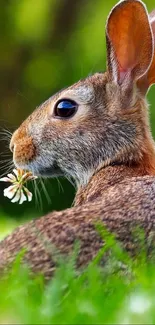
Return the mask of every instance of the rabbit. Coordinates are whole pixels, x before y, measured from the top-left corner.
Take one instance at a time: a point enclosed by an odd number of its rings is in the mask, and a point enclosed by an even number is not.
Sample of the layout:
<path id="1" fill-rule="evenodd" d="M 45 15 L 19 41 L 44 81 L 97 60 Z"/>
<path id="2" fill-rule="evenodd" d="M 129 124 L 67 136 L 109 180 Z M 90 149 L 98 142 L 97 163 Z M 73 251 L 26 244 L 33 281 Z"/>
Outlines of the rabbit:
<path id="1" fill-rule="evenodd" d="M 123 247 L 132 255 L 136 254 L 138 242 L 133 235 L 133 230 L 138 226 L 144 230 L 149 254 L 153 251 L 155 240 L 155 145 L 151 134 L 146 96 L 149 89 L 155 82 L 155 11 L 149 15 L 143 2 L 136 0 L 126 0 L 117 3 L 111 11 L 106 23 L 107 71 L 103 73 L 96 73 L 57 93 L 36 109 L 21 125 L 13 134 L 10 144 L 10 148 L 13 153 L 13 160 L 16 167 L 32 171 L 34 175 L 46 177 L 65 176 L 75 181 L 77 192 L 73 207 L 59 212 L 55 211 L 19 227 L 0 243 L 0 269 L 5 270 L 13 261 L 22 248 L 27 248 L 22 261 L 28 263 L 33 272 L 42 272 L 47 279 L 51 277 L 57 265 L 51 247 L 53 247 L 65 256 L 71 253 L 77 239 L 81 243 L 77 260 L 77 267 L 83 267 L 96 256 L 97 252 L 106 243 L 96 229 L 96 223 L 101 223 L 121 242 Z"/>

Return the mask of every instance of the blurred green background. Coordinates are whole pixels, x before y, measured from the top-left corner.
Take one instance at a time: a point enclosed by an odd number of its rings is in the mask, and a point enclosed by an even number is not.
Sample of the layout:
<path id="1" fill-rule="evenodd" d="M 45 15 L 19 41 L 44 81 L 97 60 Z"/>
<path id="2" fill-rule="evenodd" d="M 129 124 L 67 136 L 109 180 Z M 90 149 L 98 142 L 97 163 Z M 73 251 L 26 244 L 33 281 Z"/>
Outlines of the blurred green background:
<path id="1" fill-rule="evenodd" d="M 1 0 L 0 23 L 0 38 L 1 42 L 0 61 L 0 129 L 6 128 L 11 131 L 15 130 L 20 124 L 34 109 L 37 106 L 53 94 L 63 87 L 66 87 L 80 79 L 98 71 L 104 71 L 106 67 L 105 26 L 107 16 L 112 7 L 118 2 L 114 0 L 36 0 Z M 38 183 L 38 200 L 34 199 L 31 204 L 25 203 L 21 206 L 10 203 L 8 199 L 3 197 L 3 189 L 5 184 L 0 183 L 0 233 L 2 236 L 13 228 L 17 223 L 21 223 L 30 218 L 38 216 L 53 210 L 63 209 L 71 205 L 74 197 L 74 188 L 64 179 L 58 180 L 49 180 L 45 185 L 50 196 L 51 202 L 48 201 L 39 183 Z M 1 133 L 0 136 L 0 175 L 7 172 L 8 162 L 4 161 L 12 156 L 8 148 L 8 142 Z M 151 117 L 152 129 L 155 135 L 155 93 L 154 87 L 149 94 L 148 98 L 151 105 L 150 113 Z M 145 2 L 150 12 L 155 6 L 154 0 L 147 0 Z M 39 198 L 40 192 L 41 200 Z"/>

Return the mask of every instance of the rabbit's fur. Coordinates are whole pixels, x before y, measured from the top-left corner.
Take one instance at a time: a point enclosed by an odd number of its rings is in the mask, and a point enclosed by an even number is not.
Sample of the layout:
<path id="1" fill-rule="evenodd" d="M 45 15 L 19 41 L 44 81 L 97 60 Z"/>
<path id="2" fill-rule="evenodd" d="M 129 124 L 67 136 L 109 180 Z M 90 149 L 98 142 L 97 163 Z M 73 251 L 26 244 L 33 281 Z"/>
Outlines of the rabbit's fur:
<path id="1" fill-rule="evenodd" d="M 63 175 L 75 180 L 78 189 L 75 201 L 74 207 L 61 212 L 55 212 L 18 228 L 15 232 L 2 241 L 0 248 L 0 267 L 3 268 L 11 262 L 22 247 L 27 248 L 26 259 L 31 265 L 34 271 L 42 271 L 46 276 L 50 276 L 55 265 L 44 239 L 63 253 L 69 253 L 76 239 L 80 239 L 81 245 L 78 261 L 78 265 L 83 265 L 95 256 L 99 248 L 103 245 L 103 241 L 95 229 L 95 222 L 100 221 L 121 240 L 125 248 L 134 253 L 137 245 L 131 231 L 138 225 L 142 227 L 148 240 L 150 249 L 154 247 L 155 207 L 155 147 L 150 130 L 148 114 L 148 107 L 145 97 L 148 89 L 155 81 L 155 55 L 154 50 L 155 28 L 155 14 L 153 13 L 149 16 L 145 7 L 141 1 L 127 0 L 118 3 L 111 12 L 108 19 L 106 28 L 108 67 L 107 72 L 93 75 L 61 91 L 49 99 L 33 112 L 12 136 L 10 147 L 13 152 L 14 163 L 18 167 L 31 170 L 35 175 L 48 176 Z M 64 119 L 55 116 L 55 105 L 62 99 L 72 100 L 78 104 L 77 112 L 70 118 Z"/>

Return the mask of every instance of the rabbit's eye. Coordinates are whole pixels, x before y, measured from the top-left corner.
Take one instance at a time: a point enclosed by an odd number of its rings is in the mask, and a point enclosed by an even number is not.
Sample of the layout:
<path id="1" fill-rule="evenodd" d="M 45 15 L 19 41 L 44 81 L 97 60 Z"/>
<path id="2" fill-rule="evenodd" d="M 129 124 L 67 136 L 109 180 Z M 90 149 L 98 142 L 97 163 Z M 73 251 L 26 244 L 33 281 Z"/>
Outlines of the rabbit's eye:
<path id="1" fill-rule="evenodd" d="M 54 113 L 55 117 L 62 118 L 68 118 L 72 116 L 76 113 L 78 105 L 77 104 L 77 103 L 71 100 L 70 100 L 65 99 L 60 101 L 56 104 Z"/>

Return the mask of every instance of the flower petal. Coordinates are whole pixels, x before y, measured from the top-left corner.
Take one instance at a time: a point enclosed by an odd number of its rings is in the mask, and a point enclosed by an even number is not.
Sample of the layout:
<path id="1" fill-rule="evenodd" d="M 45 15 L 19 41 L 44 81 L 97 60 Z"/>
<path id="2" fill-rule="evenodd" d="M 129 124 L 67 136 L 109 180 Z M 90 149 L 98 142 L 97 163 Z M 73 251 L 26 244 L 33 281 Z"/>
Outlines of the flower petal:
<path id="1" fill-rule="evenodd" d="M 16 192 L 18 188 L 17 189 L 17 185 L 12 185 L 8 187 L 9 188 L 4 189 L 4 196 L 10 198 L 8 199 L 12 199 Z"/>
<path id="2" fill-rule="evenodd" d="M 21 173 L 23 172 L 18 169 L 15 169 L 14 167 L 13 172 L 15 175 L 16 181 L 19 181 L 22 175 Z"/>
<path id="3" fill-rule="evenodd" d="M 27 194 L 28 200 L 28 202 L 32 201 L 32 196 L 33 196 L 31 192 L 29 190 Z"/>
<path id="4" fill-rule="evenodd" d="M 18 202 L 20 199 L 21 195 L 21 191 L 19 190 L 18 189 L 14 197 L 11 201 L 13 203 Z"/>
<path id="5" fill-rule="evenodd" d="M 18 178 L 18 174 L 19 174 L 17 169 L 16 170 L 14 167 L 13 172 Z"/>
<path id="6" fill-rule="evenodd" d="M 37 178 L 37 176 L 34 176 L 31 172 L 27 172 L 22 176 L 21 181 L 25 183 L 25 182 L 29 180 L 33 180 Z"/>
<path id="7" fill-rule="evenodd" d="M 32 172 L 21 170 L 23 169 L 18 169 L 14 168 L 13 171 L 13 173 L 9 173 L 6 177 L 1 178 L 0 181 L 9 182 L 14 184 L 10 186 L 4 190 L 4 196 L 5 196 L 12 200 L 10 201 L 13 203 L 17 202 L 20 204 L 27 200 L 28 200 L 29 203 L 32 199 L 32 194 L 24 185 L 25 182 L 29 180 L 33 180 L 39 177 L 33 175 Z"/>
<path id="8" fill-rule="evenodd" d="M 24 186 L 24 191 L 25 191 L 27 196 L 28 202 L 32 201 L 32 196 L 33 196 L 31 192 Z"/>
<path id="9" fill-rule="evenodd" d="M 12 180 L 10 181 L 16 181 L 16 179 L 15 175 L 14 175 L 10 173 L 6 175 Z"/>
<path id="10" fill-rule="evenodd" d="M 4 178 L 0 178 L 0 181 L 7 182 L 11 182 L 11 179 L 8 177 L 2 177 Z"/>
<path id="11" fill-rule="evenodd" d="M 30 177 L 29 175 L 29 180 L 33 180 L 38 179 L 38 176 L 32 175 Z"/>
<path id="12" fill-rule="evenodd" d="M 22 189 L 20 195 L 21 193 L 21 195 L 20 199 L 19 204 L 21 204 L 25 201 L 27 201 L 27 198 Z"/>
<path id="13" fill-rule="evenodd" d="M 25 182 L 29 179 L 30 173 L 27 173 L 27 172 L 23 174 L 21 178 L 21 181 L 24 182 Z"/>

